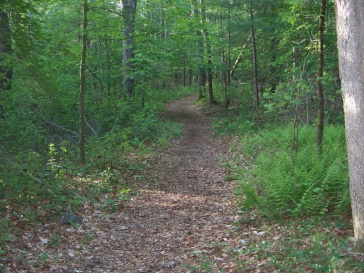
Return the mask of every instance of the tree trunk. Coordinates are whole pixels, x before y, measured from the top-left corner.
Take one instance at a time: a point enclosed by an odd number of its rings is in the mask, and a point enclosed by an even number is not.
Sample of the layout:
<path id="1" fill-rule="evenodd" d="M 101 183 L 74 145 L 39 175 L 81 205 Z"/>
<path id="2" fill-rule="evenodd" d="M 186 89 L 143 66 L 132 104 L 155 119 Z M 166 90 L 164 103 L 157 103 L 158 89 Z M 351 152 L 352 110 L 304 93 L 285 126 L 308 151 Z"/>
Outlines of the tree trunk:
<path id="1" fill-rule="evenodd" d="M 322 145 L 324 125 L 324 93 L 322 80 L 324 69 L 324 47 L 323 49 L 324 41 L 324 32 L 325 18 L 326 4 L 326 0 L 321 0 L 320 15 L 319 21 L 318 44 L 318 60 L 317 87 L 318 109 L 318 115 L 317 138 L 317 145 L 319 154 L 321 154 L 323 149 Z"/>
<path id="2" fill-rule="evenodd" d="M 255 104 L 254 102 L 255 110 L 257 111 L 259 107 L 259 93 L 258 76 L 257 57 L 257 52 L 256 48 L 255 35 L 254 23 L 253 12 L 253 5 L 252 0 L 250 0 L 250 8 L 251 28 L 251 38 L 253 50 L 253 72 L 255 96 Z"/>
<path id="3" fill-rule="evenodd" d="M 229 88 L 231 84 L 231 78 L 230 74 L 231 66 L 231 22 L 230 5 L 230 1 L 229 3 L 227 12 L 228 14 L 228 28 L 227 32 L 228 42 L 227 59 L 227 65 L 229 70 L 227 74 L 227 84 Z"/>
<path id="4" fill-rule="evenodd" d="M 362 1 L 350 0 L 338 0 L 335 2 L 336 8 L 336 12 L 339 56 L 339 64 L 342 87 L 342 92 L 344 107 L 347 144 L 350 179 L 350 189 L 351 199 L 356 252 L 364 253 L 364 211 L 363 207 L 364 201 L 364 123 L 364 83 L 363 79 L 364 67 L 364 27 L 364 6 Z"/>
<path id="5" fill-rule="evenodd" d="M 87 26 L 87 0 L 83 0 L 83 7 L 82 30 L 82 46 L 80 66 L 80 86 L 79 103 L 80 125 L 80 139 L 79 143 L 80 159 L 82 164 L 86 163 L 85 162 L 85 148 L 84 150 L 85 142 L 85 131 L 86 123 L 85 125 L 84 102 L 84 98 L 86 86 L 86 79 L 85 75 L 86 71 L 86 61 L 87 39 L 87 32 L 86 34 Z"/>
<path id="6" fill-rule="evenodd" d="M 211 45 L 209 39 L 209 35 L 207 30 L 205 26 L 206 22 L 206 16 L 205 11 L 204 0 L 200 0 L 200 9 L 202 29 L 202 33 L 204 37 L 205 45 L 207 56 L 207 69 L 208 95 L 208 104 L 211 106 L 215 101 L 214 102 L 213 87 L 212 66 L 212 54 Z"/>
<path id="7" fill-rule="evenodd" d="M 121 0 L 122 8 L 122 12 L 123 26 L 122 30 L 123 36 L 123 40 L 122 44 L 123 50 L 122 56 L 123 76 L 123 90 L 124 94 L 134 98 L 134 92 L 135 86 L 133 72 L 134 45 L 135 16 L 136 12 L 137 0 Z"/>
<path id="8" fill-rule="evenodd" d="M 245 44 L 243 45 L 241 53 L 238 56 L 238 57 L 234 63 L 233 67 L 231 69 L 229 74 L 231 79 L 233 77 L 236 69 L 242 58 L 243 53 L 244 55 L 244 50 L 247 46 L 249 42 L 250 40 L 251 42 L 251 39 L 252 35 L 250 34 Z"/>
<path id="9" fill-rule="evenodd" d="M 196 30 L 195 32 L 196 38 L 197 56 L 198 62 L 198 93 L 199 91 L 198 99 L 200 100 L 204 97 L 204 93 L 206 84 L 206 75 L 203 63 L 204 61 L 204 56 L 203 58 L 204 52 L 202 39 L 202 35 L 200 30 Z M 191 0 L 191 15 L 192 17 L 197 19 L 198 17 L 198 10 L 195 5 L 197 5 L 195 0 Z"/>
<path id="10" fill-rule="evenodd" d="M 187 70 L 185 66 L 182 70 L 182 81 L 183 87 L 186 87 L 186 84 Z"/>

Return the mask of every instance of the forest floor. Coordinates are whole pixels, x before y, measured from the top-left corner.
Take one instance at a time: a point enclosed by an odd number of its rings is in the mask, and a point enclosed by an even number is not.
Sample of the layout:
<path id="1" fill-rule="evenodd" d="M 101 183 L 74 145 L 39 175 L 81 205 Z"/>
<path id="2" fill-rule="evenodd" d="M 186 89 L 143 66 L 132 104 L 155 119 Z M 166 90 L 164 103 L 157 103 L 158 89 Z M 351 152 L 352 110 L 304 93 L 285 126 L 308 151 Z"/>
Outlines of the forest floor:
<path id="1" fill-rule="evenodd" d="M 244 272 L 332 272 L 331 267 L 337 263 L 342 251 L 349 252 L 343 246 L 343 240 L 353 235 L 348 220 L 349 226 L 330 218 L 307 218 L 283 221 L 256 218 L 254 212 L 240 211 L 234 190 L 237 186 L 231 180 L 231 169 L 225 168 L 234 157 L 244 157 L 239 151 L 229 148 L 234 142 L 234 137 L 219 137 L 209 129 L 214 109 L 201 109 L 195 104 L 196 98 L 191 96 L 169 104 L 162 117 L 183 124 L 184 135 L 162 148 L 147 154 L 131 154 L 129 160 L 139 166 L 146 166 L 138 170 L 130 172 L 121 166 L 113 179 L 117 182 L 121 181 L 134 189 L 128 200 L 118 203 L 115 198 L 119 194 L 101 193 L 97 203 L 83 200 L 79 205 L 77 213 L 83 218 L 83 223 L 78 226 L 61 224 L 58 217 L 45 217 L 46 221 L 30 223 L 23 228 L 20 220 L 11 223 L 18 236 L 10 237 L 9 243 L 4 250 L 0 249 L 0 264 L 4 263 L 3 272 L 28 273 L 49 272 L 64 273 L 119 272 L 124 273 L 201 272 L 229 272 L 233 273 Z M 80 187 L 84 181 L 76 176 L 71 179 Z M 105 203 L 112 209 L 105 209 Z M 126 172 L 120 175 L 121 170 Z"/>
<path id="2" fill-rule="evenodd" d="M 194 104 L 196 98 L 192 96 L 170 103 L 163 117 L 183 124 L 184 132 L 183 137 L 174 141 L 171 145 L 155 154 L 147 163 L 148 168 L 145 180 L 137 185 L 137 193 L 124 205 L 123 209 L 113 213 L 106 213 L 84 203 L 81 215 L 83 222 L 81 226 L 61 225 L 57 223 L 42 224 L 24 233 L 21 237 L 22 250 L 14 250 L 14 272 L 225 272 L 237 272 L 235 267 L 237 263 L 224 250 L 230 241 L 235 241 L 233 223 L 236 218 L 234 211 L 234 183 L 224 181 L 225 170 L 223 166 L 224 155 L 228 152 L 228 142 L 222 137 L 216 137 L 209 128 L 209 117 Z"/>

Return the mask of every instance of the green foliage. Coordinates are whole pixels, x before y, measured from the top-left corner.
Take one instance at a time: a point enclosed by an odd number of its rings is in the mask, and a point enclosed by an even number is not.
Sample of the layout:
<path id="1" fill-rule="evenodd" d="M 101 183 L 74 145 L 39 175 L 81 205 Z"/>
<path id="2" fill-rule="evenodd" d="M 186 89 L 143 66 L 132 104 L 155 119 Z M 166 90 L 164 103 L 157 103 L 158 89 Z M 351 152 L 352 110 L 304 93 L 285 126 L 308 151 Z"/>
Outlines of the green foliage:
<path id="1" fill-rule="evenodd" d="M 253 117 L 248 118 L 244 118 L 243 115 L 235 114 L 237 113 L 232 112 L 230 116 L 226 117 L 213 118 L 213 121 L 212 126 L 215 132 L 216 132 L 221 135 L 228 134 L 246 134 L 254 132 L 258 129 L 257 125 L 253 119 Z M 235 110 L 237 111 L 242 110 L 244 109 L 239 107 Z"/>
<path id="2" fill-rule="evenodd" d="M 225 90 L 224 86 L 216 84 L 215 91 L 215 99 L 217 103 L 220 108 L 217 112 L 213 117 L 212 126 L 215 132 L 222 135 L 227 134 L 244 134 L 250 132 L 256 131 L 258 127 L 257 123 L 254 119 L 253 105 L 250 100 L 250 87 L 246 85 L 240 88 L 231 87 L 227 90 Z M 226 103 L 229 109 L 226 112 Z M 226 98 L 228 101 L 226 102 Z"/>
<path id="3" fill-rule="evenodd" d="M 28 223 L 50 217 L 55 213 L 69 209 L 76 211 L 82 207 L 85 202 L 100 203 L 101 208 L 110 211 L 115 211 L 122 207 L 133 191 L 124 181 L 124 176 L 132 177 L 129 182 L 138 182 L 139 173 L 143 173 L 145 165 L 133 161 L 140 157 L 147 146 L 164 145 L 171 139 L 180 136 L 182 132 L 182 125 L 160 119 L 159 113 L 163 108 L 165 102 L 170 101 L 173 95 L 184 96 L 192 91 L 187 89 L 177 90 L 173 93 L 164 91 L 158 92 L 158 101 L 152 97 L 145 101 L 144 107 L 140 106 L 137 99 L 133 102 L 116 100 L 117 104 L 107 110 L 105 104 L 93 113 L 89 112 L 87 142 L 87 165 L 79 166 L 77 160 L 78 156 L 77 145 L 72 137 L 73 133 L 57 127 L 55 121 L 50 125 L 34 113 L 26 110 L 27 104 L 19 104 L 9 96 L 8 100 L 14 102 L 14 109 L 10 103 L 8 110 L 8 116 L 0 120 L 5 130 L 0 133 L 0 137 L 5 145 L 0 148 L 0 209 L 3 221 L 8 221 L 6 214 L 17 220 Z M 21 115 L 11 115 L 11 111 L 17 109 Z M 118 114 L 113 116 L 107 115 L 107 112 Z M 0 246 L 4 244 L 4 240 L 0 238 Z M 19 127 L 26 124 L 25 128 Z M 109 197 L 99 198 L 106 195 Z M 129 158 L 130 153 L 134 155 Z M 5 231 L 0 233 L 6 235 Z"/>
<path id="4" fill-rule="evenodd" d="M 242 197 L 243 202 L 246 208 L 257 208 L 260 213 L 269 217 L 278 217 L 325 214 L 339 214 L 350 210 L 350 204 L 345 139 L 344 129 L 340 126 L 327 126 L 324 135 L 324 151 L 322 155 L 318 155 L 314 142 L 315 138 L 315 128 L 307 126 L 300 128 L 298 146 L 292 148 L 292 130 L 288 126 L 275 129 L 263 129 L 254 135 L 248 134 L 242 137 L 241 154 L 251 155 L 246 163 L 248 170 L 239 170 L 243 177 L 239 184 L 238 192 Z"/>
<path id="5" fill-rule="evenodd" d="M 0 216 L 10 215 L 25 222 L 34 221 L 69 207 L 76 209 L 86 202 L 100 202 L 104 210 L 117 211 L 132 191 L 123 176 L 137 183 L 146 166 L 138 161 L 149 147 L 165 144 L 182 133 L 181 125 L 161 120 L 159 113 L 168 101 L 182 97 L 194 91 L 198 68 L 211 68 L 214 75 L 214 92 L 216 101 L 230 108 L 230 117 L 215 118 L 213 126 L 220 133 L 244 134 L 243 146 L 236 151 L 239 163 L 235 171 L 243 178 L 238 188 L 247 208 L 256 208 L 267 216 L 337 213 L 348 209 L 347 171 L 343 130 L 339 127 L 326 128 L 323 155 L 318 157 L 314 145 L 314 131 L 310 128 L 301 128 L 299 146 L 291 147 L 292 132 L 289 128 L 257 131 L 262 122 L 288 123 L 294 115 L 303 123 L 310 125 L 315 124 L 315 90 L 317 63 L 317 33 L 318 1 L 280 1 L 262 0 L 254 1 L 254 13 L 258 56 L 259 84 L 262 88 L 262 105 L 266 112 L 257 119 L 253 112 L 252 64 L 251 60 L 252 50 L 250 45 L 241 51 L 251 27 L 248 2 L 224 1 L 205 1 L 207 22 L 202 25 L 200 17 L 191 16 L 191 1 L 172 1 L 152 0 L 139 2 L 136 24 L 134 70 L 130 76 L 136 81 L 136 94 L 133 100 L 123 97 L 122 82 L 122 44 L 120 9 L 117 1 L 90 1 L 89 17 L 85 113 L 87 123 L 86 142 L 87 162 L 85 166 L 78 165 L 78 141 L 79 121 L 78 108 L 81 14 L 78 1 L 28 1 L 12 0 L 1 4 L 1 8 L 10 14 L 14 53 L 12 58 L 2 61 L 14 64 L 14 74 L 11 93 L 1 90 L 0 111 Z M 325 73 L 326 115 L 330 123 L 342 122 L 342 114 L 337 59 L 335 24 L 333 1 L 328 1 L 327 25 L 325 35 Z M 198 33 L 203 27 L 208 31 L 212 52 L 212 66 L 206 66 L 206 51 L 197 45 Z M 223 73 L 227 73 L 241 52 L 243 56 L 227 90 L 223 84 Z M 210 271 L 210 261 L 202 259 L 199 264 L 188 267 L 192 271 Z M 3 217 L 0 224 L 0 246 L 4 242 L 9 218 Z M 47 253 L 42 253 L 41 259 L 47 260 Z M 300 253 L 301 257 L 310 253 Z"/>

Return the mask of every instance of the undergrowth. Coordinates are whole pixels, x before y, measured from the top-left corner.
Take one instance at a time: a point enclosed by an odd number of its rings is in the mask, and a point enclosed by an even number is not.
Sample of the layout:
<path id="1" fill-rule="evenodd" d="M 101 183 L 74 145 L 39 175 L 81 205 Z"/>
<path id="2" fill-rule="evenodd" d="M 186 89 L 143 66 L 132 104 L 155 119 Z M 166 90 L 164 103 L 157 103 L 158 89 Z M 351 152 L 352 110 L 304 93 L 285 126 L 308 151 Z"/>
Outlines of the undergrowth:
<path id="1" fill-rule="evenodd" d="M 316 215 L 333 214 L 338 215 L 350 211 L 349 184 L 344 127 L 328 125 L 325 129 L 323 142 L 324 152 L 319 156 L 315 143 L 316 128 L 305 126 L 299 129 L 298 143 L 292 149 L 292 129 L 288 127 L 282 127 L 274 129 L 263 129 L 254 134 L 242 135 L 238 150 L 245 156 L 244 161 L 237 165 L 237 170 L 241 179 L 238 183 L 238 194 L 242 196 L 242 203 L 245 208 L 257 208 L 259 213 L 267 217 L 296 217 L 304 215 Z"/>
<path id="2" fill-rule="evenodd" d="M 10 237 L 16 235 L 17 229 L 21 229 L 36 222 L 56 221 L 60 211 L 70 210 L 76 213 L 85 202 L 99 205 L 102 209 L 114 211 L 122 207 L 124 202 L 133 191 L 133 183 L 138 183 L 146 169 L 145 156 L 153 153 L 153 147 L 159 147 L 168 144 L 169 140 L 180 136 L 182 132 L 182 125 L 161 119 L 159 113 L 173 96 L 182 97 L 191 93 L 191 89 L 172 90 L 160 91 L 157 100 L 146 99 L 144 107 L 140 106 L 137 97 L 135 103 L 120 103 L 117 113 L 112 107 L 108 110 L 115 116 L 100 115 L 96 113 L 92 116 L 97 122 L 88 121 L 88 127 L 86 147 L 86 164 L 80 166 L 78 156 L 78 147 L 72 132 L 64 131 L 57 127 L 53 130 L 39 130 L 33 139 L 28 137 L 33 133 L 34 128 L 28 126 L 25 132 L 18 128 L 10 128 L 14 131 L 18 130 L 20 133 L 11 138 L 6 131 L 0 133 L 0 139 L 4 145 L 0 149 L 0 251 Z M 3 125 L 7 119 L 1 119 Z M 18 223 L 16 228 L 11 223 Z M 23 137 L 27 133 L 27 138 Z"/>
<path id="3" fill-rule="evenodd" d="M 256 116 L 245 105 L 237 105 L 215 116 L 212 126 L 218 134 L 235 134 L 239 139 L 231 149 L 235 159 L 225 165 L 232 171 L 225 179 L 238 181 L 237 193 L 241 200 L 242 207 L 248 210 L 255 210 L 258 214 L 268 218 L 297 217 L 315 215 L 334 215 L 338 216 L 344 213 L 350 212 L 349 181 L 345 133 L 344 125 L 325 125 L 323 144 L 323 152 L 319 155 L 316 143 L 317 127 L 309 125 L 301 126 L 295 132 L 291 124 L 282 124 L 283 120 L 279 122 L 261 124 L 260 119 L 266 119 L 266 115 Z"/>
<path id="4" fill-rule="evenodd" d="M 326 125 L 324 133 L 323 153 L 319 155 L 316 144 L 317 127 L 311 126 L 303 126 L 299 128 L 296 140 L 292 146 L 293 132 L 291 125 L 273 127 L 268 124 L 264 128 L 260 128 L 241 115 L 236 115 L 214 119 L 213 126 L 219 134 L 231 133 L 236 135 L 234 143 L 231 147 L 231 160 L 224 163 L 228 171 L 225 180 L 237 180 L 236 194 L 240 204 L 242 218 L 236 224 L 243 246 L 241 251 L 232 250 L 232 255 L 238 255 L 237 267 L 243 272 L 257 272 L 257 263 L 263 272 L 339 272 L 333 270 L 347 263 L 356 273 L 364 269 L 363 264 L 349 257 L 353 247 L 350 205 L 348 167 L 344 125 Z"/>

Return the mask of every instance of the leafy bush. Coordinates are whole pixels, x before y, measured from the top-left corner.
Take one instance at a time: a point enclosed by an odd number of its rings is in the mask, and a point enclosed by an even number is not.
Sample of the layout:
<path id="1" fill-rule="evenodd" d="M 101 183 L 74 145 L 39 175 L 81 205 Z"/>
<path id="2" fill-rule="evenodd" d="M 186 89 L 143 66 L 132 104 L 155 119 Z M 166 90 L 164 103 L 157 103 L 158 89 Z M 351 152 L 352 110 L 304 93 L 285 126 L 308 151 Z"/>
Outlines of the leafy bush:
<path id="1" fill-rule="evenodd" d="M 215 118 L 214 117 L 212 126 L 217 133 L 221 135 L 228 134 L 246 133 L 249 132 L 253 131 L 256 129 L 256 125 L 254 121 L 247 119 L 242 116 L 235 116 L 237 117 L 223 118 Z"/>
<path id="2" fill-rule="evenodd" d="M 243 204 L 248 208 L 256 207 L 262 214 L 270 217 L 291 216 L 331 213 L 340 213 L 350 209 L 348 174 L 344 128 L 340 126 L 326 126 L 323 143 L 324 151 L 322 155 L 318 155 L 315 140 L 316 128 L 310 127 L 304 127 L 299 130 L 299 140 L 297 150 L 291 148 L 292 130 L 288 127 L 266 130 L 262 130 L 256 135 L 245 135 L 242 140 L 242 153 L 252 155 L 247 161 L 248 170 L 240 171 L 243 177 L 239 184 L 238 193 L 243 196 Z"/>

